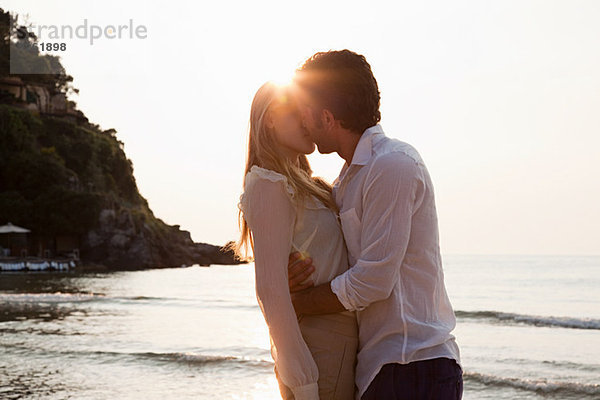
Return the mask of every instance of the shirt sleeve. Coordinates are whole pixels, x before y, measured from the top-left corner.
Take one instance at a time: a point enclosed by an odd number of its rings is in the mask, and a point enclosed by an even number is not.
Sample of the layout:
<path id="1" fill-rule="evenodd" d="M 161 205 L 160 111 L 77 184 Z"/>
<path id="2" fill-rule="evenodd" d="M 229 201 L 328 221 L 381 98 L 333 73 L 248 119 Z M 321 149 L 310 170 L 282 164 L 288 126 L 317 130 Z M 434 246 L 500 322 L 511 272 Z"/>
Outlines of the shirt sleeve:
<path id="1" fill-rule="evenodd" d="M 418 162 L 401 152 L 392 152 L 379 157 L 372 165 L 364 183 L 362 203 L 363 211 L 361 222 L 361 248 L 360 255 L 355 264 L 344 273 L 332 280 L 331 288 L 346 309 L 352 311 L 363 310 L 371 303 L 388 298 L 400 278 L 401 267 L 409 242 L 412 227 L 411 222 L 412 216 L 423 196 L 423 180 Z"/>
<path id="2" fill-rule="evenodd" d="M 283 181 L 274 182 L 266 179 L 256 179 L 246 188 L 241 205 L 244 215 L 253 235 L 254 243 L 255 274 L 257 298 L 269 329 L 271 340 L 271 351 L 279 376 L 283 383 L 291 389 L 296 400 L 307 400 L 318 399 L 318 368 L 301 334 L 289 292 L 287 264 L 291 247 L 295 215 L 295 209 Z"/>

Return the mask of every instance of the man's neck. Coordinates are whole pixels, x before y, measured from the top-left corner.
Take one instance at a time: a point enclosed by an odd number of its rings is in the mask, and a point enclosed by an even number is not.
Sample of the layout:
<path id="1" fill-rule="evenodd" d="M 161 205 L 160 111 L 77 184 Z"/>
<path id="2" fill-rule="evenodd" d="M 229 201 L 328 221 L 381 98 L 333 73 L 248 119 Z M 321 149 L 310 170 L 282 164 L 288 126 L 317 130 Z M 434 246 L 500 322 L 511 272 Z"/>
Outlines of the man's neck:
<path id="1" fill-rule="evenodd" d="M 348 167 L 351 163 L 354 155 L 355 150 L 360 139 L 362 135 L 349 131 L 341 132 L 340 136 L 339 147 L 337 152 L 339 156 L 345 160 Z"/>

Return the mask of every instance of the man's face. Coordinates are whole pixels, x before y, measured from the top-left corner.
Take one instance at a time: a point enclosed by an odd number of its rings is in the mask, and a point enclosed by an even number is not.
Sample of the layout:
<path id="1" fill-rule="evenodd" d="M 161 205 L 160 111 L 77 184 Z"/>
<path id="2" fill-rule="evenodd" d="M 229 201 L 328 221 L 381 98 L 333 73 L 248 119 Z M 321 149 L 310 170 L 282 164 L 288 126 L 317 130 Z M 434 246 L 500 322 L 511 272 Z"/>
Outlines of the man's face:
<path id="1" fill-rule="evenodd" d="M 323 123 L 321 114 L 322 110 L 310 97 L 304 90 L 298 89 L 297 96 L 299 109 L 301 114 L 303 126 L 305 127 L 311 139 L 317 146 L 320 153 L 325 154 L 335 151 L 332 146 L 330 134 L 325 127 Z"/>

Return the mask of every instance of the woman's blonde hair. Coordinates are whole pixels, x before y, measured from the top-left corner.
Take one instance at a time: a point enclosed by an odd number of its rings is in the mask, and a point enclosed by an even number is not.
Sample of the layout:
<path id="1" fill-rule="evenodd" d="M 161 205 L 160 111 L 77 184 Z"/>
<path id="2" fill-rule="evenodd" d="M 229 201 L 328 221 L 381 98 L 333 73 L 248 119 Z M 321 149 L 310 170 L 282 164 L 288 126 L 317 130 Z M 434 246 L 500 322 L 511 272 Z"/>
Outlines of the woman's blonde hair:
<path id="1" fill-rule="evenodd" d="M 296 208 L 300 212 L 306 199 L 310 196 L 314 196 L 326 206 L 337 212 L 337 206 L 331 194 L 331 185 L 321 178 L 312 176 L 312 171 L 305 153 L 299 155 L 297 165 L 283 156 L 272 130 L 268 128 L 265 122 L 265 117 L 270 106 L 278 103 L 283 104 L 292 101 L 290 87 L 283 87 L 268 81 L 260 87 L 254 97 L 251 108 L 249 127 L 247 162 L 244 174 L 244 186 L 246 175 L 254 165 L 277 172 L 285 176 L 295 193 L 294 197 Z M 230 243 L 229 248 L 233 250 L 238 259 L 248 261 L 252 260 L 248 253 L 248 244 L 254 251 L 254 244 L 251 231 L 240 208 L 238 216 L 238 221 L 241 234 L 239 241 Z"/>

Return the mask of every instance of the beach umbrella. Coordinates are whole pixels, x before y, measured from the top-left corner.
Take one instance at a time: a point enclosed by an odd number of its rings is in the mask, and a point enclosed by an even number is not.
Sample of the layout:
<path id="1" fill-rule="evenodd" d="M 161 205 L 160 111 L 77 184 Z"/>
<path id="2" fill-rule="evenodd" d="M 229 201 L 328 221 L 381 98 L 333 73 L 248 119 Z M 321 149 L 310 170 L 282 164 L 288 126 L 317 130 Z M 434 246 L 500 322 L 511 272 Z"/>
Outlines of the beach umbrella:
<path id="1" fill-rule="evenodd" d="M 0 226 L 0 233 L 26 233 L 31 232 L 30 230 L 25 228 L 14 225 L 9 222 L 5 225 Z"/>
<path id="2" fill-rule="evenodd" d="M 0 234 L 4 233 L 9 234 L 8 240 L 9 248 L 10 248 L 11 235 L 10 234 L 15 233 L 27 233 L 31 232 L 30 230 L 25 228 L 14 225 L 9 222 L 5 225 L 0 226 Z"/>

